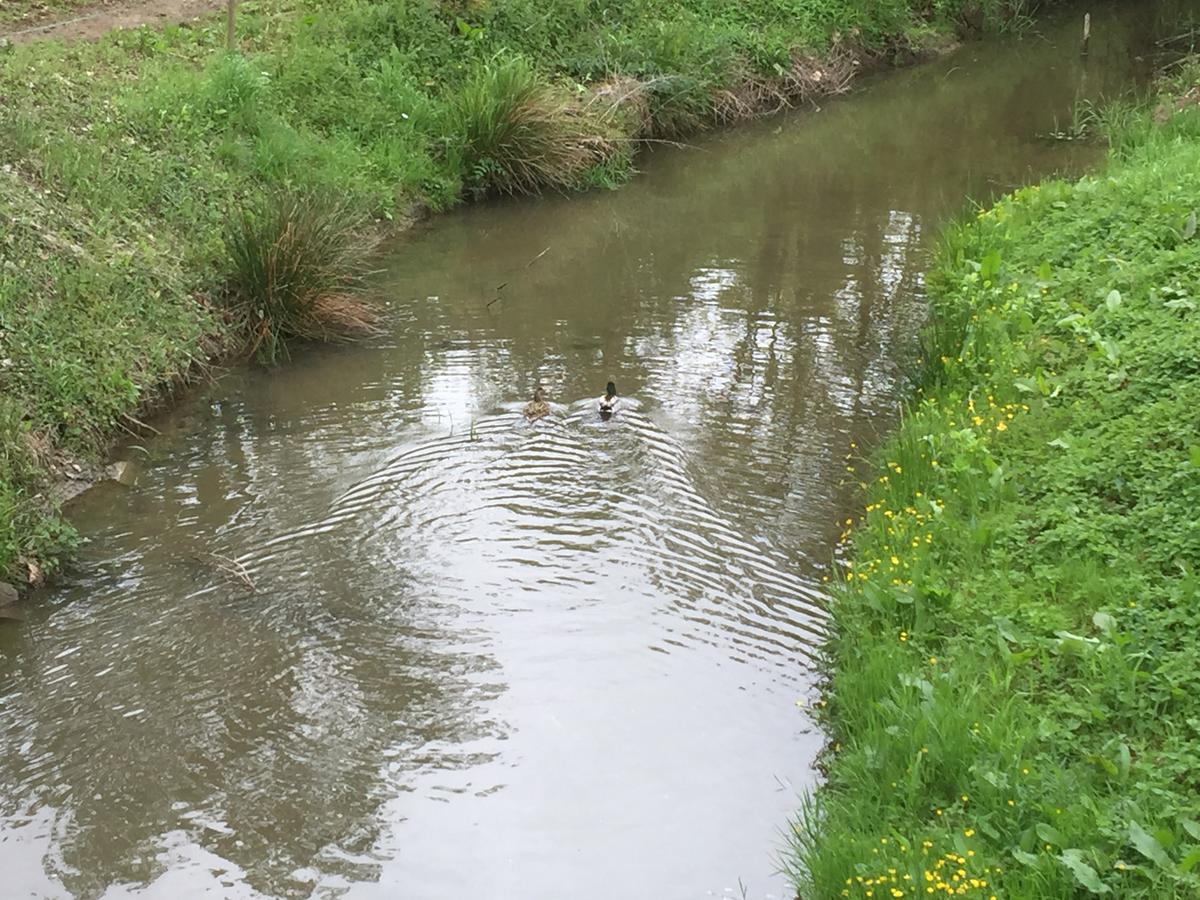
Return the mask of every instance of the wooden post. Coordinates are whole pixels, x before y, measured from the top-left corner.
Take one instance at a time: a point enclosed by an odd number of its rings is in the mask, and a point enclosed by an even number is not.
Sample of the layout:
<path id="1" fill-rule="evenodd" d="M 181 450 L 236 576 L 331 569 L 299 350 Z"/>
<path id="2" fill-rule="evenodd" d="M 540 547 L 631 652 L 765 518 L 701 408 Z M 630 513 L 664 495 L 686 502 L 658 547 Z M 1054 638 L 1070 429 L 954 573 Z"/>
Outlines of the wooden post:
<path id="1" fill-rule="evenodd" d="M 236 39 L 236 31 L 235 27 L 236 15 L 236 0 L 227 0 L 227 50 L 231 52 L 235 49 Z"/>
<path id="2" fill-rule="evenodd" d="M 1091 22 L 1090 13 L 1086 13 L 1084 19 L 1082 49 L 1082 55 L 1087 56 L 1089 51 L 1089 47 L 1091 28 Z"/>

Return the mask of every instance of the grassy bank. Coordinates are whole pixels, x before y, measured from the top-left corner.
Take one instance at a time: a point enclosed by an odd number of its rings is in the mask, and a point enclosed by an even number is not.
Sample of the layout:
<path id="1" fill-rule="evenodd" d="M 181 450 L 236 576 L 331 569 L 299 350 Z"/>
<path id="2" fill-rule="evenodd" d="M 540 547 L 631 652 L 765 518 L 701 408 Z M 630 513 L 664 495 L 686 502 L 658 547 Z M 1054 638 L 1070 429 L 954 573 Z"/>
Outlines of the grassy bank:
<path id="1" fill-rule="evenodd" d="M 263 0 L 239 4 L 239 53 L 225 54 L 223 23 L 117 33 L 96 44 L 35 44 L 0 50 L 0 553 L 0 576 L 21 577 L 29 559 L 53 560 L 71 540 L 46 493 L 48 476 L 68 458 L 92 457 L 142 406 L 218 350 L 246 337 L 233 332 L 256 312 L 238 273 L 264 268 L 232 263 L 229 223 L 260 207 L 263 188 L 305 196 L 322 191 L 356 214 L 398 220 L 415 206 L 437 210 L 489 193 L 614 186 L 628 176 L 636 143 L 762 113 L 844 85 L 857 61 L 947 32 L 960 20 L 1004 22 L 1007 0 L 762 0 L 735 4 L 716 0 L 492 0 L 483 3 L 422 0 Z M 230 297 L 252 304 L 230 311 Z"/>
<path id="2" fill-rule="evenodd" d="M 797 838 L 797 881 L 803 898 L 961 896 L 1008 898 L 1082 897 L 1159 898 L 1200 897 L 1200 681 L 1200 298 L 1200 93 L 1195 72 L 1155 112 L 1125 115 L 1107 172 L 1072 183 L 1053 182 L 1021 190 L 949 233 L 931 278 L 933 324 L 923 347 L 919 389 L 896 435 L 871 462 L 849 462 L 866 487 L 866 511 L 852 529 L 848 564 L 836 592 L 831 686 L 822 712 L 832 735 L 827 781 Z"/>

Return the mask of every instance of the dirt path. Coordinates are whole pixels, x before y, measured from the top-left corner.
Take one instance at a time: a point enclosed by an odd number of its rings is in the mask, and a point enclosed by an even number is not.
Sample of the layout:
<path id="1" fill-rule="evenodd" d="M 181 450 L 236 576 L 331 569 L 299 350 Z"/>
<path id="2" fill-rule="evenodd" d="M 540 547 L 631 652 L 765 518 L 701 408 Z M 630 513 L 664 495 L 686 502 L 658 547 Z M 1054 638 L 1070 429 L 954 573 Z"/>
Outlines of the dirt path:
<path id="1" fill-rule="evenodd" d="M 93 40 L 115 29 L 132 28 L 144 25 L 177 24 L 193 20 L 224 6 L 223 0 L 134 0 L 134 2 L 102 2 L 81 8 L 69 17 L 55 21 L 48 21 L 29 26 L 15 25 L 11 31 L 0 31 L 0 37 L 19 43 L 50 39 L 61 40 Z"/>

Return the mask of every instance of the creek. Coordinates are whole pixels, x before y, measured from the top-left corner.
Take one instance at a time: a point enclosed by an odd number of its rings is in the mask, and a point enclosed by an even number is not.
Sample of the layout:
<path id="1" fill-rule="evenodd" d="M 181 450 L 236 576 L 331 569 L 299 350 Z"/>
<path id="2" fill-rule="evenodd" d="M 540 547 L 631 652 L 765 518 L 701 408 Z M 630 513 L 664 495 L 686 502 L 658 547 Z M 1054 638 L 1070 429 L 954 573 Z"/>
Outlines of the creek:
<path id="1" fill-rule="evenodd" d="M 0 860 L 8 896 L 462 898 L 525 900 L 790 896 L 780 865 L 801 795 L 818 783 L 813 763 L 825 740 L 805 710 L 816 698 L 824 579 L 858 496 L 852 457 L 868 452 L 893 425 L 904 389 L 900 361 L 924 318 L 922 274 L 940 222 L 1004 190 L 1056 172 L 1077 173 L 1099 161 L 1098 145 L 1047 137 L 1066 128 L 1077 105 L 1120 94 L 1153 71 L 1155 44 L 1187 5 L 1093 2 L 1091 54 L 1078 54 L 1083 7 L 1069 6 L 1023 37 L 970 44 L 932 63 L 864 79 L 851 96 L 641 156 L 641 174 L 619 192 L 476 205 L 429 221 L 390 247 L 378 283 L 388 319 L 385 333 L 364 345 L 301 349 L 291 365 L 232 373 L 155 423 L 163 434 L 125 451 L 139 463 L 136 486 L 100 485 L 75 503 L 71 515 L 88 542 L 66 576 L 31 601 L 25 623 L 0 623 Z M 519 412 L 538 382 L 546 386 L 556 413 L 533 426 Z M 616 417 L 601 422 L 594 401 L 611 378 L 625 399 Z"/>

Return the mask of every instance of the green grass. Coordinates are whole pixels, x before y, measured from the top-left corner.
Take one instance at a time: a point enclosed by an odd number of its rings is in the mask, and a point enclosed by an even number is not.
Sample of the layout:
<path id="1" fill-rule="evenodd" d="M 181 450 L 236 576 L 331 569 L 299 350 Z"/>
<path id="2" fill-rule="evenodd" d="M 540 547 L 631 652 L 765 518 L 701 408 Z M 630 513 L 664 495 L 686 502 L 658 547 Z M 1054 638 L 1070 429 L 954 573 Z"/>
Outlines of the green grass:
<path id="1" fill-rule="evenodd" d="M 916 394 L 897 433 L 875 459 L 848 461 L 866 492 L 866 510 L 850 531 L 849 561 L 835 589 L 831 682 L 821 712 L 832 737 L 826 780 L 796 831 L 795 876 L 803 898 L 906 896 L 1184 898 L 1200 895 L 1200 526 L 1200 231 L 1200 112 L 1194 101 L 1156 124 L 1146 111 L 1111 116 L 1114 155 L 1108 171 L 1075 183 L 1052 182 L 1021 190 L 948 233 L 930 280 L 933 323 L 924 340 Z"/>

